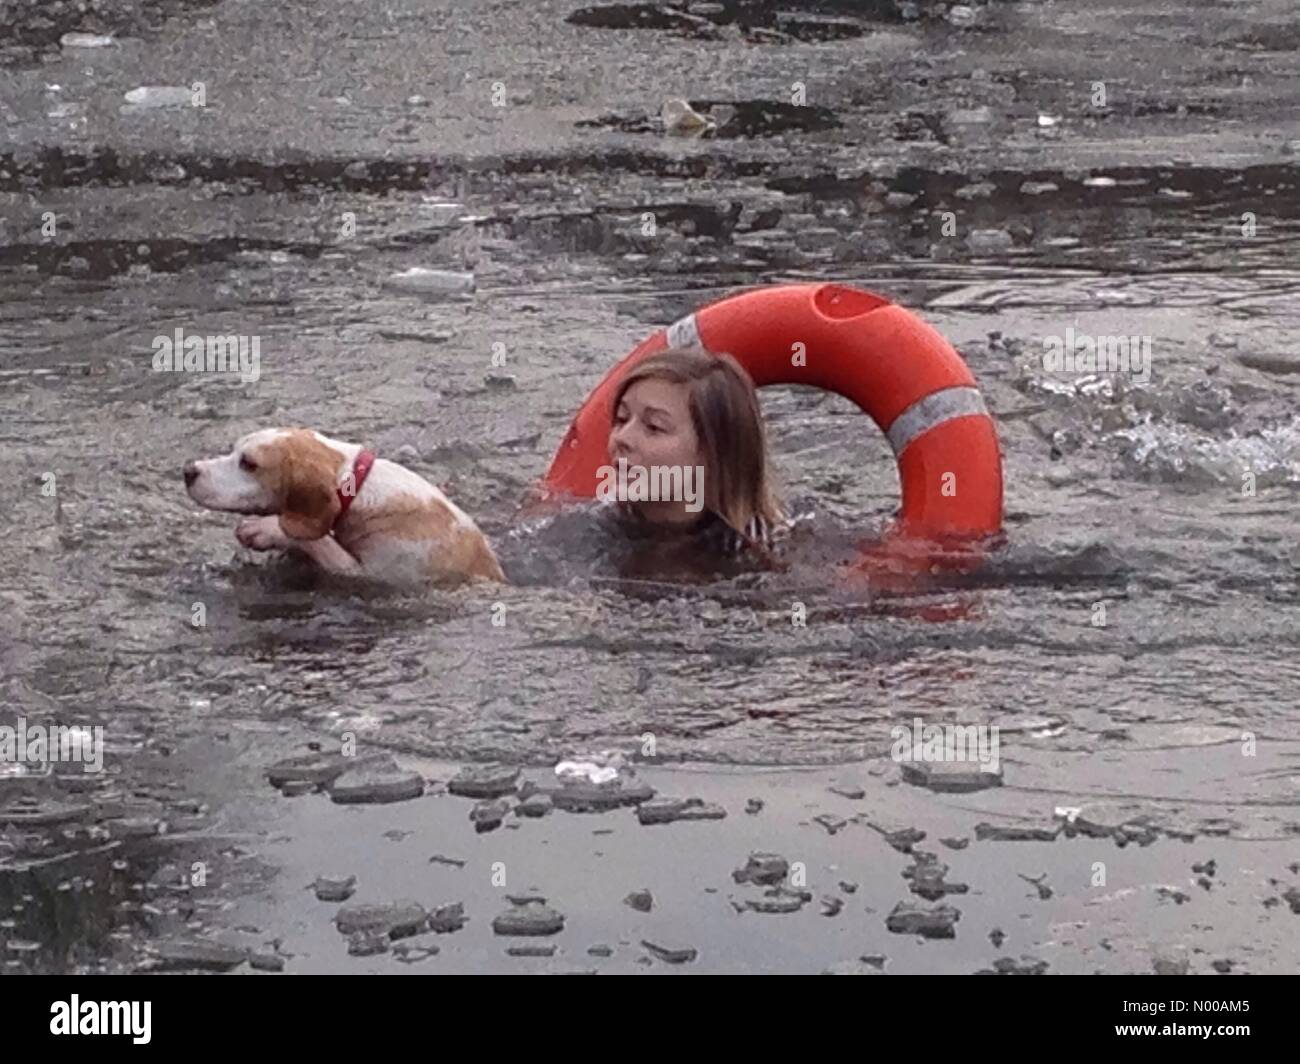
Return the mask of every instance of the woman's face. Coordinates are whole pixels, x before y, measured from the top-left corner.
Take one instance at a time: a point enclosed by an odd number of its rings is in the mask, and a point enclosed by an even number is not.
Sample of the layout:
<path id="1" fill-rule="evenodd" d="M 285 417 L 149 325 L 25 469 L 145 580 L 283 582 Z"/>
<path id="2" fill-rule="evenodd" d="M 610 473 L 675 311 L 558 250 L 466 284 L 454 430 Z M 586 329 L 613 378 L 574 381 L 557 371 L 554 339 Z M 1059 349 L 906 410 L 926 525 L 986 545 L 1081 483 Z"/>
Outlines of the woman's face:
<path id="1" fill-rule="evenodd" d="M 688 389 L 685 385 L 659 379 L 650 378 L 638 381 L 625 392 L 615 412 L 608 445 L 611 463 L 625 458 L 629 467 L 676 466 L 695 466 L 701 464 L 699 444 L 689 409 Z"/>
<path id="2" fill-rule="evenodd" d="M 687 385 L 648 377 L 637 382 L 627 389 L 615 411 L 608 444 L 611 465 L 626 459 L 629 475 L 636 467 L 702 467 L 704 463 L 690 411 Z M 698 505 L 688 510 L 688 500 L 640 501 L 633 504 L 645 519 L 659 524 L 687 524 L 699 519 Z"/>

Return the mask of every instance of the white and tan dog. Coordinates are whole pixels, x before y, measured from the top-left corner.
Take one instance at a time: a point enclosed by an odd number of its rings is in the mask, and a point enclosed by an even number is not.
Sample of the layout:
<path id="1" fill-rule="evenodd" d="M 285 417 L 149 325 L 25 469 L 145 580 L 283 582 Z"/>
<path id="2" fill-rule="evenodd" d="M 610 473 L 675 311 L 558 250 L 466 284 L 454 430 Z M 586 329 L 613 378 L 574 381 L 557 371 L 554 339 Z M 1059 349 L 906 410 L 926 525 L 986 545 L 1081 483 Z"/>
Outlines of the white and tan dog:
<path id="1" fill-rule="evenodd" d="M 187 464 L 182 472 L 189 496 L 208 509 L 252 515 L 239 523 L 235 532 L 241 544 L 253 550 L 296 549 L 327 571 L 405 582 L 424 580 L 455 582 L 478 578 L 505 582 L 494 552 L 472 519 L 421 476 L 358 445 L 337 441 L 306 429 L 268 429 L 242 437 L 229 455 Z"/>

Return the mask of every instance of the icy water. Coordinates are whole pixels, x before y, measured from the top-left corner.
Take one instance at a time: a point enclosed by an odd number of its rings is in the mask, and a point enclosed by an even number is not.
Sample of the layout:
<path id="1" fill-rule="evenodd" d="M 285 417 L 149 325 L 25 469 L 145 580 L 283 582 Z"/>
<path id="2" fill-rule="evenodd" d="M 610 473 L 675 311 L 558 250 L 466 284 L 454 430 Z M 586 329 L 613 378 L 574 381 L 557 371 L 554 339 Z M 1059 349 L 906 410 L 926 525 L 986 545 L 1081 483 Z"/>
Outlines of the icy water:
<path id="1" fill-rule="evenodd" d="M 11 698 L 63 698 L 108 689 L 127 715 L 310 720 L 377 731 L 397 748 L 442 756 L 547 761 L 578 744 L 615 745 L 651 730 L 682 760 L 815 764 L 877 753 L 893 717 L 917 712 L 982 722 L 1047 711 L 1068 721 L 1077 739 L 1148 718 L 1175 727 L 1222 723 L 1296 737 L 1287 694 L 1298 690 L 1295 503 L 1300 464 L 1294 350 L 1300 276 L 1278 240 L 1257 249 L 1226 231 L 1172 239 L 1163 216 L 1121 247 L 1016 248 L 1001 261 L 939 264 L 897 255 L 886 268 L 816 260 L 856 239 L 855 201 L 791 195 L 784 209 L 845 230 L 765 276 L 860 283 L 910 306 L 953 340 L 968 360 L 998 421 L 1005 453 L 1008 546 L 963 585 L 854 598 L 836 588 L 832 569 L 886 521 L 897 501 L 897 475 L 881 434 L 845 400 L 809 389 L 768 389 L 763 396 L 783 495 L 817 530 L 785 575 L 681 591 L 590 584 L 555 560 L 556 587 L 513 519 L 583 397 L 611 362 L 656 328 L 732 290 L 739 277 L 708 262 L 736 249 L 730 233 L 677 252 L 671 272 L 636 252 L 597 253 L 505 192 L 462 197 L 481 220 L 438 235 L 420 230 L 421 194 L 383 201 L 408 238 L 357 249 L 238 250 L 216 262 L 157 263 L 167 248 L 142 240 L 126 266 L 101 245 L 40 254 L 5 271 L 4 438 L 24 483 L 7 508 L 16 531 L 3 544 Z M 411 596 L 363 596 L 238 550 L 230 518 L 198 512 L 179 488 L 182 461 L 223 451 L 246 430 L 299 423 L 377 447 L 441 484 L 477 519 L 527 586 Z M 256 382 L 151 372 L 152 338 L 176 330 L 259 335 L 262 374 Z M 1043 337 L 1076 334 L 1150 337 L 1150 379 L 1045 370 Z M 472 300 L 438 304 L 385 289 L 387 275 L 465 254 L 477 261 L 480 290 Z M 1085 233 L 1094 213 L 1126 220 L 1153 212 L 1159 184 L 1196 189 L 1203 176 L 1172 171 L 1118 197 L 1140 206 L 1057 202 L 1054 223 Z M 609 213 L 593 207 L 568 226 L 618 231 Z M 1283 175 L 1268 175 L 1282 205 L 1300 200 Z M 789 622 L 794 600 L 809 608 L 807 629 Z M 1195 200 L 1166 208 L 1198 224 Z M 45 470 L 55 475 L 55 499 L 40 491 Z M 189 624 L 195 603 L 206 609 L 206 628 Z M 491 624 L 499 600 L 507 623 Z"/>
<path id="2" fill-rule="evenodd" d="M 1294 846 L 1300 835 L 1300 555 L 1295 522 L 1299 476 L 1300 182 L 1292 162 L 1199 163 L 1195 147 L 1164 164 L 1014 165 L 963 162 L 962 145 L 998 83 L 973 77 L 968 112 L 895 111 L 880 165 L 818 171 L 784 168 L 772 146 L 732 159 L 727 140 L 836 136 L 814 127 L 788 130 L 779 108 L 734 108 L 714 139 L 662 147 L 650 108 L 568 126 L 622 139 L 602 155 L 558 154 L 544 165 L 507 156 L 431 167 L 418 158 L 223 154 L 190 146 L 128 153 L 80 143 L 0 152 L 0 443 L 10 479 L 0 549 L 0 690 L 7 713 L 106 727 L 112 777 L 59 789 L 11 778 L 47 803 L 92 801 L 111 831 L 8 830 L 0 845 L 22 962 L 56 969 L 104 954 L 108 913 L 127 889 L 107 864 L 123 815 L 167 816 L 183 864 L 189 796 L 226 756 L 261 764 L 295 751 L 284 735 L 343 736 L 414 758 L 546 766 L 582 750 L 638 750 L 653 735 L 661 765 L 854 766 L 888 755 L 892 725 L 914 719 L 999 725 L 1016 802 L 1051 793 L 1141 809 L 1216 834 Z M 808 389 L 766 389 L 762 395 L 782 495 L 809 524 L 788 573 L 687 588 L 593 579 L 535 551 L 517 516 L 580 402 L 613 362 L 655 329 L 744 286 L 794 280 L 854 283 L 904 304 L 946 335 L 968 360 L 1000 429 L 1006 480 L 1006 544 L 979 572 L 908 592 L 842 589 L 833 568 L 886 524 L 898 500 L 894 462 L 881 433 L 847 401 Z M 415 594 L 363 592 L 237 547 L 231 517 L 197 510 L 182 490 L 180 467 L 258 427 L 299 424 L 370 445 L 442 485 L 492 538 L 513 585 Z M 152 372 L 152 338 L 175 331 L 259 337 L 259 380 Z M 1045 369 L 1045 339 L 1075 334 L 1150 338 L 1150 377 Z M 432 299 L 394 289 L 391 277 L 413 266 L 473 271 L 478 289 L 469 299 Z M 72 927 L 22 917 L 23 898 L 62 889 L 89 890 Z M 957 153 L 943 165 L 909 157 L 911 143 L 938 139 Z M 56 211 L 61 237 L 42 239 L 40 211 Z M 357 123 L 392 119 L 362 98 Z M 807 607 L 807 627 L 791 625 L 794 603 Z"/>

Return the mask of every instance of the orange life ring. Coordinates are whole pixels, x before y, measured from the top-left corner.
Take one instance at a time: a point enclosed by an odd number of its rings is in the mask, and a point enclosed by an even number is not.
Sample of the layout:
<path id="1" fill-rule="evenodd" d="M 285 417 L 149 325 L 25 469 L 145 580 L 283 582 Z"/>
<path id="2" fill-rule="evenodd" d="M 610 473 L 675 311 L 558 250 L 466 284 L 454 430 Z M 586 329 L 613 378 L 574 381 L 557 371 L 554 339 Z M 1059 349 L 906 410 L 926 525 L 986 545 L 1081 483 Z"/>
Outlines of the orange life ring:
<path id="1" fill-rule="evenodd" d="M 897 460 L 903 502 L 892 534 L 867 548 L 857 567 L 873 569 L 883 556 L 912 559 L 903 568 L 930 567 L 934 552 L 923 546 L 977 541 L 1000 532 L 1003 512 L 1002 464 L 996 429 L 967 365 L 942 335 L 905 309 L 876 294 L 837 284 L 795 284 L 763 288 L 723 298 L 654 333 L 609 371 L 580 408 L 561 443 L 542 482 L 543 497 L 595 495 L 599 468 L 607 464 L 612 398 L 620 379 L 640 360 L 668 346 L 700 346 L 709 351 L 730 353 L 746 368 L 756 385 L 803 384 L 833 391 L 857 403 L 886 435 Z"/>

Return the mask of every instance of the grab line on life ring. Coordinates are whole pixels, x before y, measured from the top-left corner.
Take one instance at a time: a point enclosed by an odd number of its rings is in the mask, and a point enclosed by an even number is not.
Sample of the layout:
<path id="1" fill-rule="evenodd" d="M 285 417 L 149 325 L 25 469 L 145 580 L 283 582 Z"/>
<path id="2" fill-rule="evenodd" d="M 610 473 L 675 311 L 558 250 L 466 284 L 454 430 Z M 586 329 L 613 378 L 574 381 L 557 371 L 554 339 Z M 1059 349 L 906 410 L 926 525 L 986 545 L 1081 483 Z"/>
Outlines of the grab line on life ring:
<path id="1" fill-rule="evenodd" d="M 546 495 L 594 496 L 599 467 L 606 464 L 613 395 L 622 377 L 642 359 L 667 347 L 694 347 L 735 356 L 759 387 L 774 384 L 805 384 L 835 392 L 855 402 L 884 431 L 898 463 L 902 503 L 893 541 L 973 541 L 1001 530 L 1003 493 L 1001 457 L 995 426 L 968 367 L 944 337 L 912 313 L 874 293 L 837 284 L 793 284 L 746 291 L 709 304 L 651 335 L 606 374 L 577 412 L 541 484 Z M 863 560 L 880 557 L 880 542 L 868 549 Z M 805 351 L 802 363 L 791 356 L 800 344 Z M 904 551 L 917 559 L 925 553 L 912 549 Z"/>

